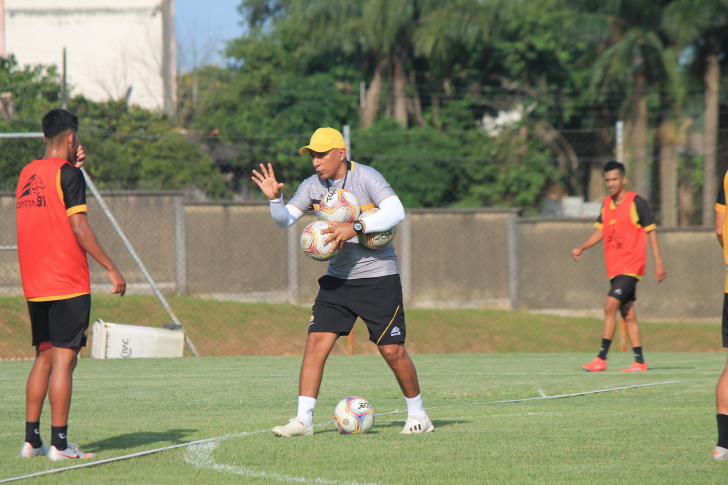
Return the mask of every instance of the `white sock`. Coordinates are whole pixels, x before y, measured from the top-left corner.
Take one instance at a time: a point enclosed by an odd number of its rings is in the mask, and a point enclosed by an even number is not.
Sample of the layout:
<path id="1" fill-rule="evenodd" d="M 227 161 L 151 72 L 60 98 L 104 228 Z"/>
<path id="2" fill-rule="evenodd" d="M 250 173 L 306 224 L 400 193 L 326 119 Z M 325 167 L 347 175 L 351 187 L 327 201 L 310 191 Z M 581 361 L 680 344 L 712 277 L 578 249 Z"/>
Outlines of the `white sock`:
<path id="1" fill-rule="evenodd" d="M 315 407 L 317 399 L 313 398 L 304 396 L 299 396 L 298 401 L 298 410 L 297 417 L 302 421 L 308 426 L 312 426 L 312 421 Z"/>
<path id="2" fill-rule="evenodd" d="M 422 401 L 421 394 L 419 394 L 415 397 L 410 399 L 405 397 L 406 402 L 408 411 L 408 418 L 411 416 L 427 417 Z"/>

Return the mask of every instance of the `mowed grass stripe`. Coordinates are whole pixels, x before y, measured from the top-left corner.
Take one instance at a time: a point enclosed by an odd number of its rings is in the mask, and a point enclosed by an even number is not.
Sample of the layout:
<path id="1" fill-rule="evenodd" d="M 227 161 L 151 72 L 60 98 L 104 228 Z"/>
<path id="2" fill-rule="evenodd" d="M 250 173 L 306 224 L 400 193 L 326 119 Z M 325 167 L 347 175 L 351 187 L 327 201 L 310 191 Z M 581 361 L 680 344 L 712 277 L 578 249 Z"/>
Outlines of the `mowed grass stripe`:
<path id="1" fill-rule="evenodd" d="M 595 352 L 600 342 L 603 324 L 602 319 L 566 317 L 499 310 L 460 309 L 456 310 L 405 309 L 407 325 L 407 349 L 412 354 L 547 352 Z M 311 309 L 309 307 L 281 304 L 260 304 L 225 302 L 173 295 L 168 300 L 202 356 L 278 355 L 283 356 L 302 355 Z M 649 352 L 717 352 L 721 350 L 719 323 L 667 323 L 641 322 L 642 341 L 649 362 Z M 154 296 L 127 295 L 123 298 L 95 294 L 92 299 L 91 320 L 101 319 L 109 322 L 158 327 L 171 320 Z M 30 345 L 30 328 L 25 300 L 18 297 L 0 297 L 0 358 L 25 358 L 34 356 L 34 350 Z M 356 354 L 367 355 L 377 354 L 376 346 L 370 342 L 366 326 L 359 320 L 354 328 L 354 348 Z M 340 339 L 333 351 L 334 356 L 348 354 L 348 339 Z M 619 343 L 616 339 L 612 346 L 613 351 L 619 351 Z M 83 356 L 90 356 L 90 344 L 83 352 Z"/>
<path id="2" fill-rule="evenodd" d="M 538 390 L 554 395 L 671 380 L 686 380 L 675 385 L 646 387 L 571 398 L 429 410 L 436 432 L 423 436 L 401 436 L 402 421 L 391 415 L 378 420 L 371 434 L 363 436 L 340 436 L 331 425 L 317 427 L 313 439 L 280 439 L 267 432 L 221 441 L 211 456 L 222 471 L 189 465 L 182 449 L 34 479 L 35 483 L 281 483 L 274 478 L 284 475 L 312 480 L 367 483 L 723 483 L 728 470 L 709 456 L 715 443 L 714 384 L 724 365 L 724 354 L 650 353 L 654 371 L 625 375 L 617 370 L 630 364 L 630 355 L 614 354 L 608 372 L 586 373 L 579 369 L 593 354 L 516 354 L 414 355 L 427 407 L 541 396 Z M 82 358 L 77 371 L 69 434 L 71 439 L 103 459 L 210 437 L 269 429 L 295 415 L 300 357 L 242 357 L 234 358 L 168 359 L 97 361 Z M 391 372 L 379 356 L 332 356 L 328 361 L 314 422 L 330 421 L 336 401 L 349 395 L 361 395 L 370 400 L 378 413 L 405 409 L 404 401 Z M 30 362 L 1 362 L 0 369 L 0 479 L 58 467 L 44 459 L 22 460 L 15 458 L 22 440 L 24 413 L 23 395 Z M 226 466 L 252 470 L 255 477 L 223 472 Z M 47 405 L 42 418 L 43 437 L 48 438 L 50 418 Z"/>

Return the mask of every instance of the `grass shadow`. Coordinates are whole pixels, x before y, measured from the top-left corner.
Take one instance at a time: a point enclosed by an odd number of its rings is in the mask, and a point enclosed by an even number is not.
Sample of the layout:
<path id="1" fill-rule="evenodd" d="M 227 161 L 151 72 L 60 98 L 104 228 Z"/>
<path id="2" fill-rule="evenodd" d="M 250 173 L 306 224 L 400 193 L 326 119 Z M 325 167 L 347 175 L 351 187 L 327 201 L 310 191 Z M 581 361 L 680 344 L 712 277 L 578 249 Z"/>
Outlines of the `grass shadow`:
<path id="1" fill-rule="evenodd" d="M 375 422 L 374 428 L 367 434 L 378 434 L 377 428 L 391 428 L 393 427 L 401 429 L 404 425 L 405 419 L 397 420 L 383 422 Z M 467 423 L 470 421 L 464 420 L 445 420 L 435 419 L 431 421 L 435 427 L 435 431 L 436 429 L 459 423 Z M 326 428 L 321 430 L 316 430 L 315 434 L 319 435 L 320 434 L 331 433 L 340 434 L 337 428 L 332 424 L 330 428 Z"/>
<path id="2" fill-rule="evenodd" d="M 185 443 L 188 435 L 197 431 L 190 429 L 175 429 L 162 432 L 148 432 L 144 431 L 124 434 L 89 443 L 82 447 L 82 449 L 92 452 L 127 449 L 158 443 L 169 442 L 176 444 Z"/>

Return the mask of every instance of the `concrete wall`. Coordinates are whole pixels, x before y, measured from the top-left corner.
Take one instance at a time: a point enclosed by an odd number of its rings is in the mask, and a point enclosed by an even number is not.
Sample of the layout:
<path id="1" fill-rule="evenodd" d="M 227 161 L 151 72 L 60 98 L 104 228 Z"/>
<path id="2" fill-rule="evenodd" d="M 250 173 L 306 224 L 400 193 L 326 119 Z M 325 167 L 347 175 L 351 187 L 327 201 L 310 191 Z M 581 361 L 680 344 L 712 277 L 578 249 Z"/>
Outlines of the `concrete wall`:
<path id="1" fill-rule="evenodd" d="M 570 251 L 586 240 L 595 229 L 592 221 L 547 220 L 527 219 L 519 222 L 521 267 L 519 282 L 522 309 L 556 309 L 589 310 L 602 308 L 610 285 L 604 266 L 603 247 L 601 243 L 582 254 L 579 262 L 574 262 Z M 712 229 L 658 229 L 657 238 L 668 276 L 660 285 L 654 279 L 654 258 L 648 243 L 646 274 L 637 287 L 637 314 L 658 318 L 717 318 L 721 316 L 725 270 L 721 250 Z"/>
<path id="2" fill-rule="evenodd" d="M 188 292 L 212 297 L 254 301 L 287 301 L 287 286 L 286 231 L 278 229 L 272 222 L 268 205 L 218 204 L 194 204 L 186 206 Z"/>
<path id="3" fill-rule="evenodd" d="M 518 219 L 512 210 L 409 210 L 394 241 L 407 307 L 492 307 L 547 311 L 601 311 L 609 286 L 605 271 L 601 244 L 585 252 L 578 263 L 572 260 L 571 251 L 594 231 L 592 221 L 553 219 Z M 179 292 L 206 298 L 240 301 L 313 303 L 318 289 L 317 279 L 326 272 L 326 264 L 309 260 L 300 249 L 299 238 L 303 227 L 315 219 L 310 214 L 286 230 L 277 229 L 270 218 L 268 203 L 183 203 L 182 194 L 165 192 L 110 192 L 102 195 L 154 279 L 165 293 Z M 721 313 L 725 266 L 712 230 L 658 230 L 658 238 L 669 277 L 659 285 L 653 280 L 653 256 L 648 249 L 647 275 L 639 285 L 637 309 L 641 317 L 665 319 L 718 319 Z M 130 293 L 150 293 L 149 285 L 92 196 L 88 196 L 90 221 L 107 252 L 114 258 L 130 284 Z M 0 250 L 0 294 L 19 294 L 20 282 L 16 252 Z M 15 245 L 14 195 L 0 193 L 0 247 Z M 91 267 L 94 291 L 109 291 L 105 271 L 92 260 Z"/>
<path id="4" fill-rule="evenodd" d="M 461 307 L 486 305 L 493 306 L 509 306 L 507 252 L 507 233 L 508 211 L 468 210 L 410 210 L 412 221 L 411 265 L 412 285 L 410 306 L 421 307 Z"/>
<path id="5" fill-rule="evenodd" d="M 110 0 L 4 0 L 0 4 L 0 14 L 5 54 L 13 54 L 21 65 L 51 65 L 62 66 L 62 49 L 67 48 L 67 64 L 68 82 L 74 89 L 73 93 L 98 101 L 124 98 L 128 88 L 132 88 L 130 102 L 149 109 L 168 108 L 175 95 L 174 0 L 126 0 L 122 2 Z"/>
<path id="6" fill-rule="evenodd" d="M 174 199 L 182 195 L 168 192 L 103 192 L 104 200 L 153 278 L 157 281 L 163 291 L 169 293 L 177 291 L 175 280 L 175 236 Z M 144 276 L 94 198 L 89 194 L 87 198 L 89 223 L 94 230 L 101 244 L 120 269 L 129 284 L 130 292 L 143 293 L 152 292 Z M 17 294 L 22 292 L 16 251 L 0 251 L 0 294 Z M 13 246 L 17 244 L 15 228 L 15 197 L 3 192 L 0 196 L 0 246 Z M 95 291 L 108 291 L 110 287 L 106 270 L 89 257 L 91 281 Z"/>

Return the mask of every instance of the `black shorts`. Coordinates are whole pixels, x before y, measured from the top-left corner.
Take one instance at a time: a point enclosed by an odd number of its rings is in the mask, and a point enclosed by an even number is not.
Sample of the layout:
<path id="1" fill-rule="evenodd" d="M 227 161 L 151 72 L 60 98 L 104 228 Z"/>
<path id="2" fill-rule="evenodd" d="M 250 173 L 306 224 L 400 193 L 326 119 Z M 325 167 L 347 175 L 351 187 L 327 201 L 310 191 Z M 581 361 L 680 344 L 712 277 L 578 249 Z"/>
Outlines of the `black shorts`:
<path id="1" fill-rule="evenodd" d="M 626 275 L 618 275 L 611 279 L 611 287 L 608 296 L 618 299 L 623 304 L 636 300 L 636 286 L 639 281 L 639 279 L 635 277 Z"/>
<path id="2" fill-rule="evenodd" d="M 368 328 L 370 341 L 378 345 L 385 345 L 405 342 L 406 332 L 400 276 L 396 274 L 379 277 L 346 280 L 324 275 L 319 280 L 320 290 L 316 298 L 309 326 L 309 333 L 320 332 L 329 332 L 348 336 L 358 316 L 364 321 Z"/>
<path id="3" fill-rule="evenodd" d="M 728 348 L 728 293 L 725 293 L 724 296 L 723 308 L 722 325 L 722 340 L 724 348 Z"/>
<path id="4" fill-rule="evenodd" d="M 38 346 L 45 342 L 51 342 L 52 346 L 68 348 L 85 347 L 87 338 L 85 334 L 89 324 L 91 301 L 90 293 L 67 299 L 37 302 L 27 301 L 32 331 L 32 346 Z"/>

